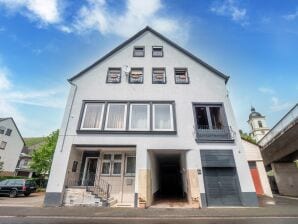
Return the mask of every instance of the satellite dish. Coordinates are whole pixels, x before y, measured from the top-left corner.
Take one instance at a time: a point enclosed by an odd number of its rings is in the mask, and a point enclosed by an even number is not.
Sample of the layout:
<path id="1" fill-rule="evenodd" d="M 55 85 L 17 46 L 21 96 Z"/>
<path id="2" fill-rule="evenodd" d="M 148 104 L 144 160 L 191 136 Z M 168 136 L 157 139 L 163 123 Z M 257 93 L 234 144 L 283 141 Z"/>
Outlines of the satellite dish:
<path id="1" fill-rule="evenodd" d="M 128 65 L 124 65 L 123 68 L 124 73 L 128 74 L 129 73 L 131 69 Z"/>

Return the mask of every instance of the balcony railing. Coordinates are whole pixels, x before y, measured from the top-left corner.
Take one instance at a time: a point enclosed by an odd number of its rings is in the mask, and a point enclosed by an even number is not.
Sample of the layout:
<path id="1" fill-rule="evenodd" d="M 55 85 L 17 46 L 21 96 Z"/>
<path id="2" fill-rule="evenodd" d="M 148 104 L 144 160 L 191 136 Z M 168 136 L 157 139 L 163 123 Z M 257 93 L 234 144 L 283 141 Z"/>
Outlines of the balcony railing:
<path id="1" fill-rule="evenodd" d="M 235 136 L 235 132 L 232 130 L 230 126 L 212 127 L 211 127 L 207 125 L 201 125 L 196 128 L 196 141 L 199 142 L 205 142 L 220 141 L 224 142 L 225 141 L 234 141 Z"/>

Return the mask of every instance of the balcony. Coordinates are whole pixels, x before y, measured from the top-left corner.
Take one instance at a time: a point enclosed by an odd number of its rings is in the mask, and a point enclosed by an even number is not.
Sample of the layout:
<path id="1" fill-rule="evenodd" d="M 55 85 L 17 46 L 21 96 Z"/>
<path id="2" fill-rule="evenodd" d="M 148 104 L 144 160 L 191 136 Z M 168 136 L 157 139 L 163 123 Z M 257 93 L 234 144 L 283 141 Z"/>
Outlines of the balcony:
<path id="1" fill-rule="evenodd" d="M 207 125 L 201 125 L 196 128 L 196 141 L 200 143 L 209 142 L 234 142 L 235 134 L 235 133 L 231 128 L 230 126 L 223 126 L 220 128 L 211 128 Z"/>

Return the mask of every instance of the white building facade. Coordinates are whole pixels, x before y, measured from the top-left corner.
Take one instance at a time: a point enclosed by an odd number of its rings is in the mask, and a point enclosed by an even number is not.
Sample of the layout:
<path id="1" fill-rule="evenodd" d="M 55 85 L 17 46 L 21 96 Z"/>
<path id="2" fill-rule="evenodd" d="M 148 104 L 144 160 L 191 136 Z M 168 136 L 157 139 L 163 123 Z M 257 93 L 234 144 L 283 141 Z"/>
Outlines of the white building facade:
<path id="1" fill-rule="evenodd" d="M 147 27 L 135 35 L 89 67 L 69 80 L 71 88 L 49 178 L 45 200 L 45 206 L 57 206 L 63 204 L 75 204 L 79 194 L 96 195 L 98 199 L 81 202 L 107 205 L 111 205 L 109 198 L 113 198 L 114 203 L 125 206 L 139 207 L 143 204 L 147 206 L 157 203 L 159 199 L 176 198 L 183 200 L 192 207 L 221 206 L 257 206 L 258 202 L 236 122 L 227 92 L 226 84 L 228 77 L 216 70 L 149 27 Z M 86 194 L 81 192 L 86 190 Z"/>
<path id="2" fill-rule="evenodd" d="M 25 143 L 13 119 L 14 118 L 0 118 L 0 161 L 4 163 L 3 166 L 3 170 L 0 175 L 10 176 L 8 175 L 14 175 L 15 171 L 19 158 L 20 155 Z"/>

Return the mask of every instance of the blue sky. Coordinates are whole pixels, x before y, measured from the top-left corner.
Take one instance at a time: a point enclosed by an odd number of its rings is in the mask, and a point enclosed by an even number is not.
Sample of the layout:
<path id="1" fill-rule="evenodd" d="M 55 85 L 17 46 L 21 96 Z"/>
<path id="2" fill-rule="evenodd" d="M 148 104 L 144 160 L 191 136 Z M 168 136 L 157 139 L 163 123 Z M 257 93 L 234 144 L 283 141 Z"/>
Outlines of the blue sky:
<path id="1" fill-rule="evenodd" d="M 188 0 L 84 0 L 0 0 L 0 117 L 13 116 L 24 136 L 43 136 L 60 127 L 69 87 L 66 79 L 76 74 L 148 24 L 170 38 L 214 67 L 231 77 L 228 86 L 239 128 L 248 131 L 247 119 L 252 105 L 260 112 L 267 116 L 268 125 L 272 127 L 297 101 L 298 97 L 298 2 L 294 0 L 283 1 L 277 0 L 212 0 L 208 1 L 202 0 L 193 1 Z"/>

